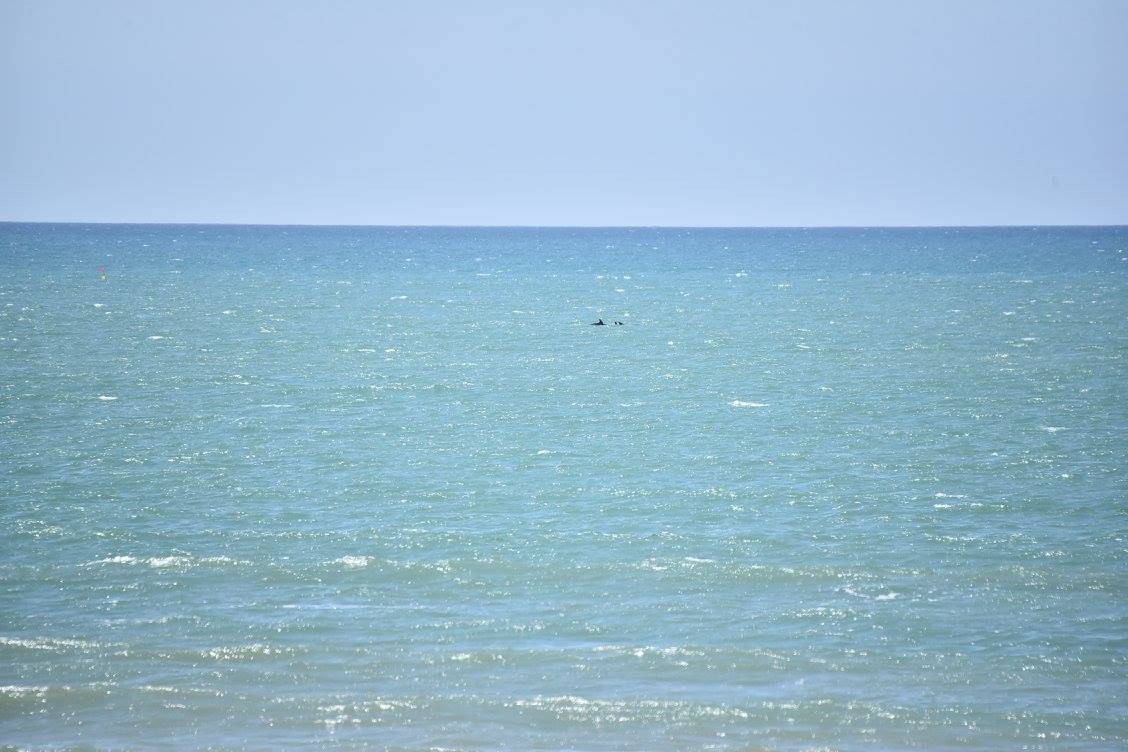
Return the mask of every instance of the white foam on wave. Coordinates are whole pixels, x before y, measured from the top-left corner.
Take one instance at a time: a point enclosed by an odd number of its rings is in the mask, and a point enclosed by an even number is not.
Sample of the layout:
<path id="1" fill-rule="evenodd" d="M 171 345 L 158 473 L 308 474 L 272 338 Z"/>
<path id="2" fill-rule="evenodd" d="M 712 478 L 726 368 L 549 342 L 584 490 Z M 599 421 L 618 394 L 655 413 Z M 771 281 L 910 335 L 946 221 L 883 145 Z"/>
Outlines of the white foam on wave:
<path id="1" fill-rule="evenodd" d="M 150 340 L 161 340 L 166 338 L 162 335 L 152 335 L 147 338 Z"/>
<path id="2" fill-rule="evenodd" d="M 201 558 L 199 561 L 202 563 L 213 563 L 236 564 L 247 564 L 251 562 L 244 560 L 237 560 L 230 557 L 221 555 L 222 556 L 214 556 Z"/>
<path id="3" fill-rule="evenodd" d="M 367 556 L 346 555 L 338 558 L 333 563 L 342 565 L 348 568 L 362 568 L 366 567 L 373 561 L 373 557 Z"/>
<path id="4" fill-rule="evenodd" d="M 157 568 L 161 568 L 177 566 L 183 566 L 191 564 L 191 559 L 186 556 L 173 555 L 162 557 L 152 557 L 146 561 L 152 567 Z"/>
<path id="5" fill-rule="evenodd" d="M 102 401 L 115 401 L 119 399 L 118 397 L 114 396 L 101 395 L 97 398 Z"/>
<path id="6" fill-rule="evenodd" d="M 52 651 L 59 651 L 76 648 L 83 649 L 98 647 L 97 643 L 74 639 L 52 638 L 31 638 L 31 639 L 0 636 L 0 645 L 23 648 L 31 650 Z"/>
<path id="7" fill-rule="evenodd" d="M 224 555 L 203 557 L 198 559 L 191 556 L 173 555 L 141 558 L 130 555 L 117 555 L 88 562 L 82 566 L 115 565 L 124 565 L 128 566 L 147 565 L 154 568 L 185 567 L 201 564 L 250 564 L 249 560 L 238 560 Z"/>
<path id="8" fill-rule="evenodd" d="M 767 403 L 737 400 L 733 400 L 730 404 L 732 407 L 757 408 L 768 407 Z"/>
<path id="9" fill-rule="evenodd" d="M 561 720 L 575 721 L 613 721 L 617 723 L 638 723 L 659 713 L 664 716 L 672 714 L 683 720 L 719 719 L 747 720 L 750 716 L 749 712 L 737 707 L 704 705 L 680 700 L 650 699 L 628 700 L 591 699 L 571 695 L 552 697 L 539 696 L 513 700 L 507 703 L 516 708 L 533 708 L 551 713 Z M 789 709 L 793 707 L 780 705 Z"/>
<path id="10" fill-rule="evenodd" d="M 630 655 L 637 658 L 660 656 L 658 657 L 698 657 L 705 656 L 706 652 L 698 648 L 683 646 L 670 646 L 662 647 L 646 645 L 638 646 L 631 646 L 608 644 L 595 646 L 592 651 L 598 653 L 609 653 L 619 655 Z"/>
<path id="11" fill-rule="evenodd" d="M 88 563 L 87 566 L 102 564 L 127 564 L 131 565 L 139 563 L 141 561 L 135 557 L 126 555 L 120 555 L 92 561 Z"/>
<path id="12" fill-rule="evenodd" d="M 1041 430 L 1051 433 L 1055 433 L 1060 431 L 1067 430 L 1067 427 L 1059 426 L 1040 426 Z"/>
<path id="13" fill-rule="evenodd" d="M 950 494 L 943 492 L 938 492 L 933 496 L 936 498 L 947 498 L 962 499 L 966 498 L 966 494 Z"/>
<path id="14" fill-rule="evenodd" d="M 51 687 L 45 686 L 4 685 L 0 687 L 0 696 L 17 697 L 22 697 L 28 695 L 42 695 L 49 691 Z"/>
<path id="15" fill-rule="evenodd" d="M 257 656 L 266 656 L 286 654 L 287 650 L 280 647 L 274 647 L 260 643 L 254 643 L 249 645 L 235 646 L 219 646 L 203 652 L 205 656 L 219 661 L 252 659 Z"/>
<path id="16" fill-rule="evenodd" d="M 878 601 L 889 601 L 894 600 L 901 595 L 895 591 L 891 591 L 873 596 L 858 592 L 848 586 L 844 586 L 841 591 L 852 596 L 864 599 Z"/>
<path id="17" fill-rule="evenodd" d="M 547 449 L 541 449 L 536 452 L 537 455 L 546 455 L 551 454 L 551 451 Z"/>

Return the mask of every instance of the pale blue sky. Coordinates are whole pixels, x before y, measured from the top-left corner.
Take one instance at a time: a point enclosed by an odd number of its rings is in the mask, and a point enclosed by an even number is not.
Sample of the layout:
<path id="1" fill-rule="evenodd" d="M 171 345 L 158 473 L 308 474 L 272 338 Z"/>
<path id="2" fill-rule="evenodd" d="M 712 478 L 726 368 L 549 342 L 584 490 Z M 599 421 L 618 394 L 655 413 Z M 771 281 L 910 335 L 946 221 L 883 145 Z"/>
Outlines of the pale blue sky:
<path id="1" fill-rule="evenodd" d="M 843 2 L 200 2 L 0 0 L 0 220 L 409 224 L 637 225 L 848 225 L 1128 223 L 1128 0 Z"/>

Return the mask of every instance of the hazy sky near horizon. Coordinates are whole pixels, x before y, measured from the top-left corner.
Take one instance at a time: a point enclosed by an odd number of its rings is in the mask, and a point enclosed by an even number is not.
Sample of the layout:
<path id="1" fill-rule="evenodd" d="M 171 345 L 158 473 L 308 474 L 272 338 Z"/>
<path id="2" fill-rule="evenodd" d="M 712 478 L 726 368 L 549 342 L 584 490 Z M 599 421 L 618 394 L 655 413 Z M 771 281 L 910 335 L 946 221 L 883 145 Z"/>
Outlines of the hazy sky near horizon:
<path id="1" fill-rule="evenodd" d="M 390 224 L 728 225 L 1125 224 L 1128 214 L 1128 0 L 1022 0 L 883 2 L 334 2 L 192 2 L 0 0 L 0 220 Z"/>

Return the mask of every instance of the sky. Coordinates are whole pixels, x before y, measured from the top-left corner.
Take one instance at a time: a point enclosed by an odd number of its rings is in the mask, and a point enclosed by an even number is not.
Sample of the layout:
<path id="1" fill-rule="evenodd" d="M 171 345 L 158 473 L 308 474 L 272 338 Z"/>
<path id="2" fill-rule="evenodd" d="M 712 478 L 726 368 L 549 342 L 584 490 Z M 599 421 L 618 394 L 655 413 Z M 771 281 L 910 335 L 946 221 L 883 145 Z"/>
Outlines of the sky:
<path id="1" fill-rule="evenodd" d="M 688 2 L 493 2 L 121 1 L 0 0 L 0 221 L 194 222 L 306 224 L 790 226 L 1048 224 L 1128 224 L 1128 0 Z"/>

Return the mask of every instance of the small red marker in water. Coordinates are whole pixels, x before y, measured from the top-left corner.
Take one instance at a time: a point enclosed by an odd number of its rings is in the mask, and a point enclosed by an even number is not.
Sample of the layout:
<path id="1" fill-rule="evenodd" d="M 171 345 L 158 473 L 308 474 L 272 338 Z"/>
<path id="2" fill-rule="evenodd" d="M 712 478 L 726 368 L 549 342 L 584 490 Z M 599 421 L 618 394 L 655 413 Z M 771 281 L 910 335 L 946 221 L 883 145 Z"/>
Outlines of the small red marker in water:
<path id="1" fill-rule="evenodd" d="M 101 280 L 104 281 L 108 278 L 107 277 L 104 266 L 100 266 L 99 269 L 99 273 L 101 276 Z"/>

